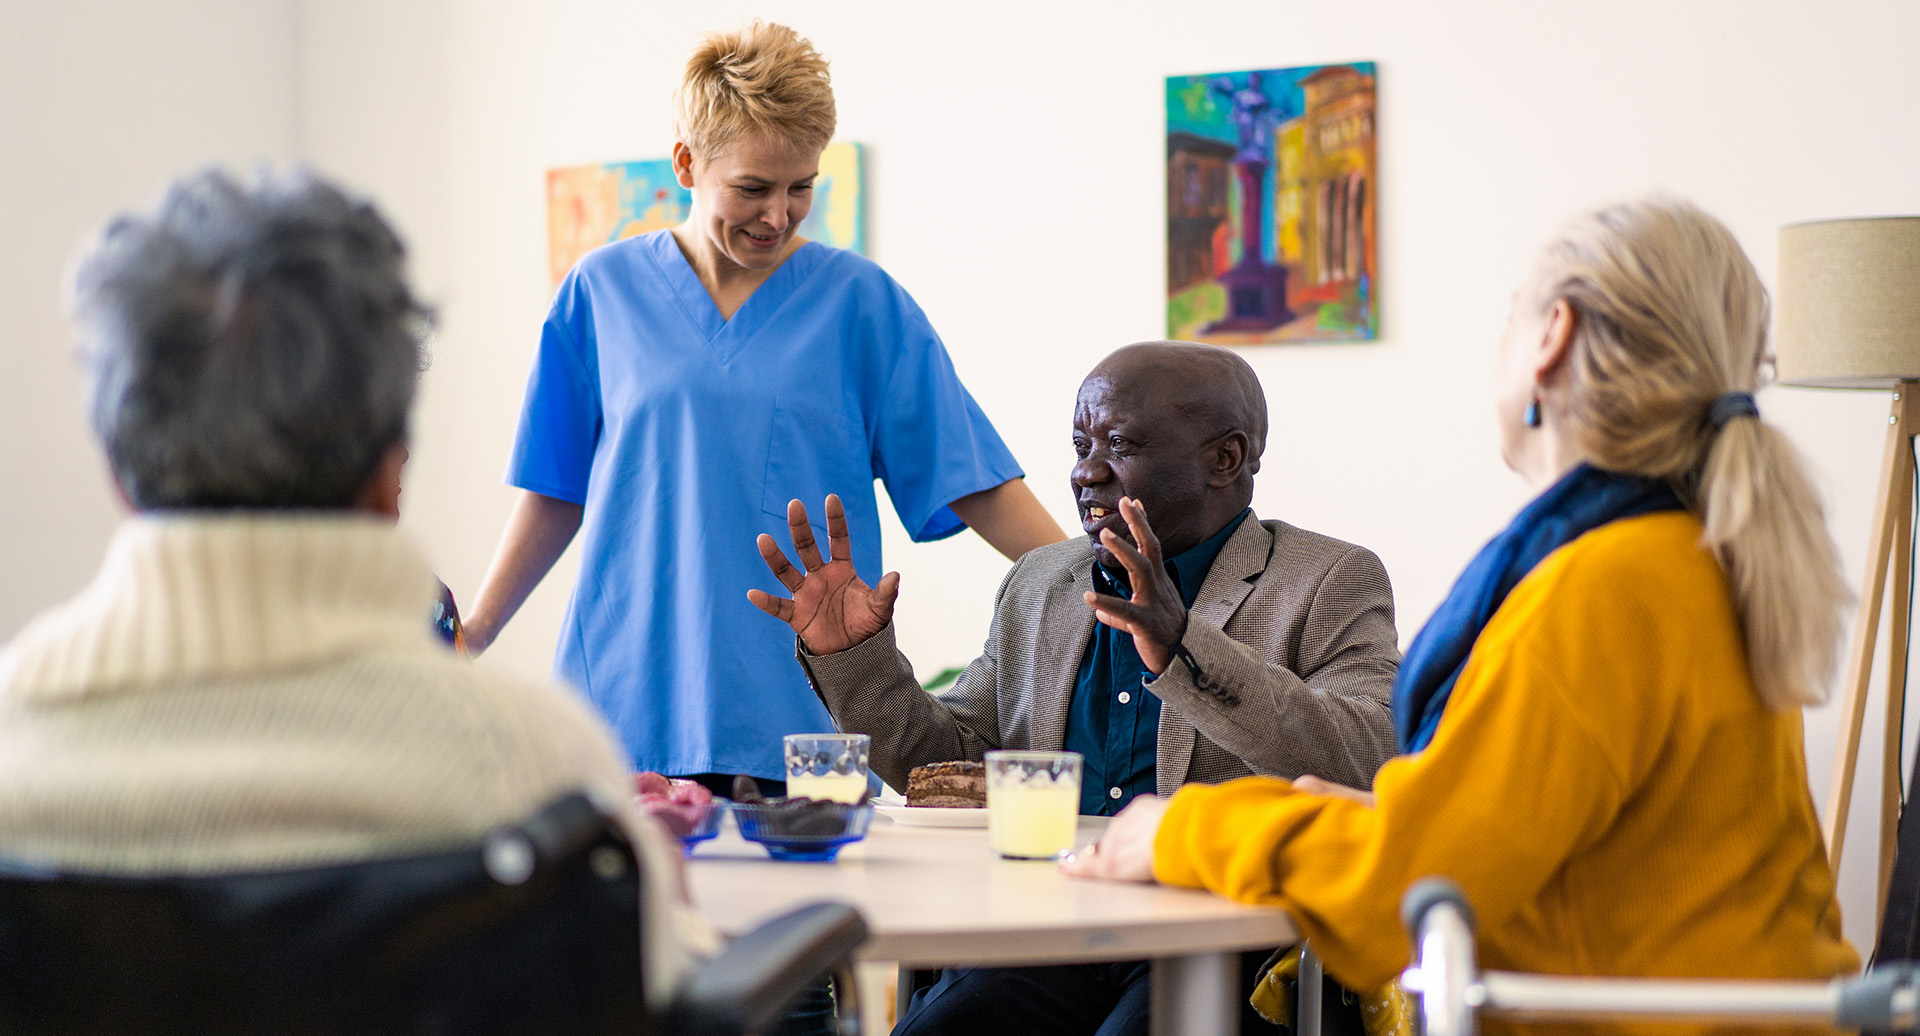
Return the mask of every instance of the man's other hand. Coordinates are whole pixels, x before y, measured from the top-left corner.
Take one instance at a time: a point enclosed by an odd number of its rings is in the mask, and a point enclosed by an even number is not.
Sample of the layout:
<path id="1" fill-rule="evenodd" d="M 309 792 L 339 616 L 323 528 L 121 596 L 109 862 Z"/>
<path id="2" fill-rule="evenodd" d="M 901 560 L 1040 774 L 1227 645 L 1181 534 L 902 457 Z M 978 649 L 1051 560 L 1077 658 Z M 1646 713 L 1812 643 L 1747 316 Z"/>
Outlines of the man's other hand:
<path id="1" fill-rule="evenodd" d="M 1156 677 L 1165 671 L 1185 631 L 1188 615 L 1178 587 L 1166 570 L 1159 540 L 1149 525 L 1142 505 L 1132 497 L 1122 497 L 1117 504 L 1135 543 L 1130 545 L 1110 528 L 1102 531 L 1102 543 L 1126 569 L 1132 595 L 1127 599 L 1087 592 L 1084 597 L 1100 622 L 1130 634 L 1141 660 Z"/>

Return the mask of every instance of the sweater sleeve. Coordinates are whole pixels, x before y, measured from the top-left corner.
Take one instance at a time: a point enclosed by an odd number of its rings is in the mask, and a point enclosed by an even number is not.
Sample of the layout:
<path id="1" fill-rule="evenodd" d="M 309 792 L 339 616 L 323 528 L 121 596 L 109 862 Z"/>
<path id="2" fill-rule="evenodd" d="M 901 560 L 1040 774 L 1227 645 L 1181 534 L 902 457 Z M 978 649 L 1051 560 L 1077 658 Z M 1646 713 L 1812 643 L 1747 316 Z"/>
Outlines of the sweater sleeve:
<path id="1" fill-rule="evenodd" d="M 642 880 L 642 915 L 646 971 L 644 979 L 648 1003 L 662 1008 L 695 962 L 719 951 L 718 935 L 688 901 L 678 840 L 633 804 L 630 763 L 592 707 L 574 692 L 559 687 L 497 685 L 491 727 L 501 740 L 492 758 L 492 775 L 503 785 L 497 793 L 504 802 L 519 796 L 540 805 L 559 792 L 582 786 L 595 789 L 604 801 L 617 803 L 638 859 Z"/>
<path id="2" fill-rule="evenodd" d="M 1620 753 L 1575 706 L 1561 677 L 1571 669 L 1536 637 L 1482 637 L 1432 745 L 1420 755 L 1392 760 L 1375 777 L 1376 806 L 1297 793 L 1288 782 L 1255 777 L 1216 786 L 1187 786 L 1175 796 L 1156 837 L 1155 873 L 1162 882 L 1210 889 L 1241 901 L 1286 907 L 1336 977 L 1354 988 L 1371 988 L 1391 978 L 1408 960 L 1412 948 L 1398 921 L 1399 899 L 1414 881 L 1433 875 L 1450 877 L 1466 890 L 1483 927 L 1493 929 L 1534 901 L 1570 856 L 1605 832 L 1622 805 L 1629 782 L 1620 770 Z M 1606 687 L 1633 686 L 1645 673 L 1615 670 Z M 1577 607 L 1559 616 L 1572 629 L 1593 618 Z M 1614 708 L 1632 714 L 1634 703 L 1614 702 Z M 1620 669 L 1639 669 L 1626 660 L 1615 660 Z"/>

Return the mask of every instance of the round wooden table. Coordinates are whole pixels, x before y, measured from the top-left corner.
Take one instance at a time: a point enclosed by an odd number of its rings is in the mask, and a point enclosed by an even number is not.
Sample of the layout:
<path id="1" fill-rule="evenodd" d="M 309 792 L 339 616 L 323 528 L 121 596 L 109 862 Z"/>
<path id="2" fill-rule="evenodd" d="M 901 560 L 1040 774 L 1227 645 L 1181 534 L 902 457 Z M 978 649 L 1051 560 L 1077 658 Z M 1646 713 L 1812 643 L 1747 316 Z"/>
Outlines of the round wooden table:
<path id="1" fill-rule="evenodd" d="M 1068 879 L 1050 861 L 1003 861 L 988 849 L 985 828 L 934 828 L 903 825 L 877 815 L 866 840 L 846 847 L 834 863 L 772 862 L 760 846 L 742 840 L 729 822 L 718 839 L 700 845 L 690 861 L 689 877 L 694 904 L 723 934 L 738 934 L 801 904 L 829 899 L 849 903 L 863 913 L 873 935 L 859 953 L 863 962 L 913 968 L 1023 965 L 1153 959 L 1153 1033 L 1227 1036 L 1236 1031 L 1239 998 L 1237 956 L 1240 951 L 1290 944 L 1298 939 L 1290 919 L 1279 909 L 1245 906 L 1204 892 L 1168 887 Z M 861 968 L 864 1032 L 884 1032 L 884 969 Z M 1104 818 L 1082 818 L 1078 842 L 1091 843 L 1105 823 Z"/>

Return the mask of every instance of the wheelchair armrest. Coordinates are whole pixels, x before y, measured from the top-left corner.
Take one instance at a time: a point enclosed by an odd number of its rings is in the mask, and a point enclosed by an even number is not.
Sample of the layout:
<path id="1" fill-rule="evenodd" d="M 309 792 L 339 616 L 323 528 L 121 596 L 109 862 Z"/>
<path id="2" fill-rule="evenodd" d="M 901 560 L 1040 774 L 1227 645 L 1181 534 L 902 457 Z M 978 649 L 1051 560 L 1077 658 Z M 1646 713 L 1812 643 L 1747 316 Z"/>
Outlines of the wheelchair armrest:
<path id="1" fill-rule="evenodd" d="M 681 986 L 669 1008 L 662 1031 L 691 1036 L 732 1036 L 760 1030 L 778 1018 L 808 986 L 828 975 L 849 958 L 869 933 L 864 919 L 851 905 L 820 902 L 783 915 L 728 943 L 719 955 L 698 965 Z"/>

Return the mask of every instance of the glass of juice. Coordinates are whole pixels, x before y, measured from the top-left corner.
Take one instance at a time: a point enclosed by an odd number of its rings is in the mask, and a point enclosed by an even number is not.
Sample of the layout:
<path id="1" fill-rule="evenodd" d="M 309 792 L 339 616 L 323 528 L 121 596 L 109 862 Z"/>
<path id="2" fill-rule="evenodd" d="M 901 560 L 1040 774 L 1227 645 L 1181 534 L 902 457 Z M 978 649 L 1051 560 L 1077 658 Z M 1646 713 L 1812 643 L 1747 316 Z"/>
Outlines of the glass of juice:
<path id="1" fill-rule="evenodd" d="M 787 796 L 858 803 L 868 791 L 870 737 L 864 734 L 788 734 L 784 739 Z"/>
<path id="2" fill-rule="evenodd" d="M 1058 859 L 1073 848 L 1079 807 L 1082 755 L 1072 752 L 1028 751 L 990 751 L 985 754 L 989 842 L 994 851 L 1006 859 Z"/>

